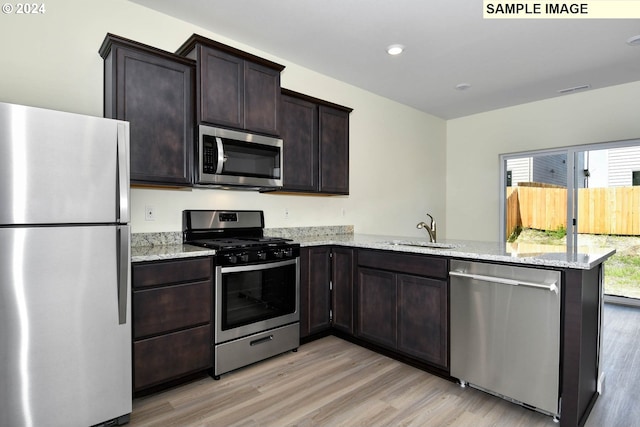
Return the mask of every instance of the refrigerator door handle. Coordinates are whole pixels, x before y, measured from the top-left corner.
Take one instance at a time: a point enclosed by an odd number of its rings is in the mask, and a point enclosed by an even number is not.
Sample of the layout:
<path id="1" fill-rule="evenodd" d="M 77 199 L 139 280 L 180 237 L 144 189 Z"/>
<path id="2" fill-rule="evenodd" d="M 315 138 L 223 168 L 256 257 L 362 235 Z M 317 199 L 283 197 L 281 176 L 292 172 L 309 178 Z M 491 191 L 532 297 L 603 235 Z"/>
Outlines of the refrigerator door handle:
<path id="1" fill-rule="evenodd" d="M 118 223 L 129 223 L 129 158 L 128 123 L 117 123 L 117 194 L 116 194 L 118 206 Z"/>
<path id="2" fill-rule="evenodd" d="M 130 226 L 117 226 L 117 284 L 118 312 L 119 324 L 127 324 L 127 313 L 129 293 L 130 273 Z"/>

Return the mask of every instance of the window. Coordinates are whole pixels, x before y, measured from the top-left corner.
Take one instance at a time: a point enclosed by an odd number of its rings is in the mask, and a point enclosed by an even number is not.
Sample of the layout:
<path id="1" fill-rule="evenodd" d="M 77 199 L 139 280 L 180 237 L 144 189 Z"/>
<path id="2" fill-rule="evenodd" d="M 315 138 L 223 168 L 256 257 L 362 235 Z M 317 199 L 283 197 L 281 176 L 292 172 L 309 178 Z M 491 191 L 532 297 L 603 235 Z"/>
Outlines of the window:
<path id="1" fill-rule="evenodd" d="M 501 178 L 508 188 L 501 188 L 501 240 L 509 240 L 509 244 L 515 244 L 521 252 L 540 251 L 540 245 L 545 245 L 545 251 L 553 251 L 552 245 L 559 246 L 561 251 L 565 245 L 579 253 L 584 246 L 604 246 L 616 248 L 617 252 L 606 263 L 604 282 L 604 291 L 609 301 L 622 301 L 640 306 L 640 237 L 640 205 L 635 201 L 640 199 L 640 140 L 629 140 L 501 155 Z M 510 181 L 518 187 L 509 187 Z"/>

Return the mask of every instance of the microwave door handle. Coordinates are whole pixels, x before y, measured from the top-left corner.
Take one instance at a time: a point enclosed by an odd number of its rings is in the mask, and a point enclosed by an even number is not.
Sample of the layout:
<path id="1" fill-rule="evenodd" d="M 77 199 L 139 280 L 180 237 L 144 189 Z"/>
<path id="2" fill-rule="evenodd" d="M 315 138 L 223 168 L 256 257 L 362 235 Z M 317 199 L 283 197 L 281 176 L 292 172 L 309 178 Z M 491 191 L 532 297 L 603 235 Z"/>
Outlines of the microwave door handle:
<path id="1" fill-rule="evenodd" d="M 221 174 L 223 169 L 224 163 L 224 149 L 223 145 L 222 140 L 220 137 L 216 137 L 217 151 L 216 175 L 217 174 Z"/>

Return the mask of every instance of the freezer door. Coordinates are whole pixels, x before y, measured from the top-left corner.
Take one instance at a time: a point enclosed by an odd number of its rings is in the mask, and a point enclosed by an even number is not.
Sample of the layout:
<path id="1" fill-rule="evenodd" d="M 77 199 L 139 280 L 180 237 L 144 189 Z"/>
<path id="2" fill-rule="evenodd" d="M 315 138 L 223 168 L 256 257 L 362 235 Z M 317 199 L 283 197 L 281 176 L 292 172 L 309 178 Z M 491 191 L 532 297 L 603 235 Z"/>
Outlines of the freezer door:
<path id="1" fill-rule="evenodd" d="M 129 223 L 128 201 L 129 187 L 129 124 L 126 122 L 30 107 L 0 103 L 0 226 L 5 225 L 95 223 Z"/>
<path id="2" fill-rule="evenodd" d="M 118 243 L 129 233 L 128 227 L 107 226 L 0 228 L 0 426 L 90 426 L 128 414 L 132 409 L 131 378 L 130 274 L 128 265 L 119 267 Z M 123 272 L 125 285 L 119 283 L 118 272 Z M 124 297 L 124 323 L 120 314 Z"/>

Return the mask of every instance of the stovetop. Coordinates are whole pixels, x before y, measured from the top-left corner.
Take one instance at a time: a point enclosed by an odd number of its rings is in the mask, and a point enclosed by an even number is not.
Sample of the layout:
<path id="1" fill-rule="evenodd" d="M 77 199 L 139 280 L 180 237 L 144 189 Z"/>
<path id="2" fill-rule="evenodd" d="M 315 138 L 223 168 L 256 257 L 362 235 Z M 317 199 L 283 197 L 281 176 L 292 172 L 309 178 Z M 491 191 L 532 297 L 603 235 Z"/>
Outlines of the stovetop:
<path id="1" fill-rule="evenodd" d="M 186 243 L 198 246 L 221 250 L 226 249 L 255 248 L 286 246 L 292 240 L 283 238 L 271 237 L 245 237 L 237 238 L 229 237 L 227 238 L 201 239 L 186 242 Z"/>
<path id="2" fill-rule="evenodd" d="M 185 242 L 193 245 L 215 249 L 217 253 L 215 257 L 217 266 L 227 266 L 264 263 L 291 260 L 299 257 L 299 244 L 293 243 L 287 239 L 263 237 L 257 237 L 255 238 L 227 238 L 196 240 Z"/>
<path id="3" fill-rule="evenodd" d="M 299 244 L 295 243 L 288 239 L 273 237 L 264 237 L 264 217 L 261 211 L 184 210 L 183 215 L 183 242 L 189 244 L 216 250 L 216 266 L 225 266 L 264 263 L 293 260 L 299 257 Z"/>

